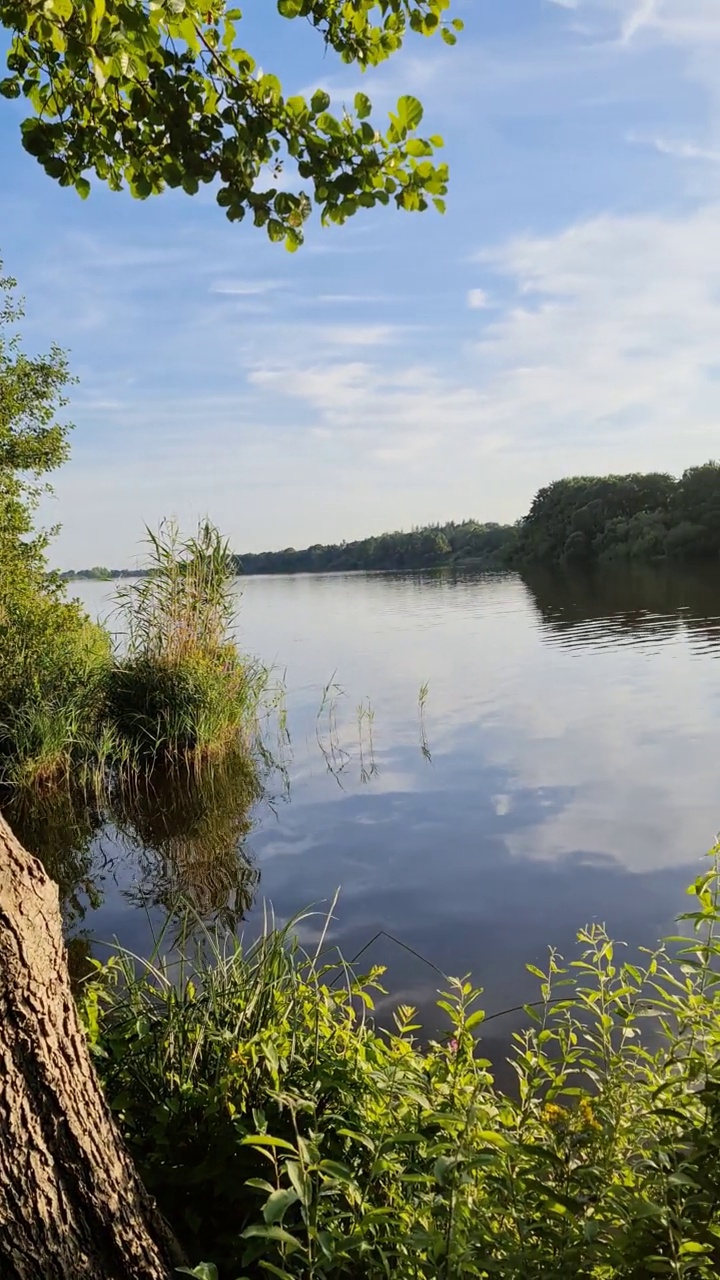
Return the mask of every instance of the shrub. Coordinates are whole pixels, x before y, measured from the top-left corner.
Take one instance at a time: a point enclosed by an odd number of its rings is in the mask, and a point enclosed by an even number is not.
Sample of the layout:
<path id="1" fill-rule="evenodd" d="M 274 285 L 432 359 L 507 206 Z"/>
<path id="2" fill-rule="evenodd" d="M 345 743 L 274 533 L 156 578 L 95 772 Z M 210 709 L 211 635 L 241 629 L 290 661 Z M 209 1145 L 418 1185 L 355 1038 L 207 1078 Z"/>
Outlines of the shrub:
<path id="1" fill-rule="evenodd" d="M 119 608 L 127 630 L 127 651 L 112 673 L 109 683 L 109 711 L 119 734 L 139 756 L 200 759 L 236 744 L 242 730 L 252 727 L 265 673 L 242 659 L 228 633 L 234 614 L 234 562 L 227 543 L 207 520 L 199 527 L 197 537 L 182 540 L 174 523 L 165 523 L 157 535 L 148 532 L 151 562 L 146 576 L 118 591 Z"/>
<path id="2" fill-rule="evenodd" d="M 580 955 L 567 966 L 552 952 L 537 1007 L 528 1008 L 529 1029 L 514 1038 L 512 1061 L 519 1081 L 516 1097 L 498 1091 L 475 1036 L 482 1023 L 477 992 L 467 980 L 449 980 L 438 1006 L 448 1018 L 448 1036 L 421 1049 L 412 1009 L 399 1008 L 392 1035 L 376 1029 L 368 1016 L 381 971 L 358 980 L 342 962 L 300 950 L 293 925 L 266 933 L 246 949 L 233 938 L 175 969 L 156 958 L 137 972 L 129 957 L 118 957 L 84 992 L 84 1017 L 104 1088 L 146 1182 L 194 1257 L 214 1257 L 225 1280 L 250 1277 L 434 1280 L 475 1276 L 554 1280 L 584 1277 L 716 1276 L 720 1262 L 720 1126 L 718 878 L 717 867 L 694 884 L 696 940 L 671 941 L 637 965 L 622 960 L 602 928 L 582 930 Z"/>
<path id="3" fill-rule="evenodd" d="M 3 665 L 0 686 L 0 782 L 9 785 L 48 785 L 86 768 L 89 757 L 96 757 L 105 736 L 106 706 L 106 683 L 111 663 L 111 644 L 109 635 L 87 617 L 76 602 L 69 601 L 49 585 L 17 582 L 0 593 L 0 651 Z"/>

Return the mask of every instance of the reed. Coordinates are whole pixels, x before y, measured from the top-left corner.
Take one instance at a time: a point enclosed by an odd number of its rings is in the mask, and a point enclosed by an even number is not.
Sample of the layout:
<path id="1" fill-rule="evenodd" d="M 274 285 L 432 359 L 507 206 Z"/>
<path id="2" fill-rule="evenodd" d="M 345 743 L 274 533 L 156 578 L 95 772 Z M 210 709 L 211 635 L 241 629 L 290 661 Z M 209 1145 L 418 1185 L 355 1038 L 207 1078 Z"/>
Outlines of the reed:
<path id="1" fill-rule="evenodd" d="M 268 677 L 264 669 L 241 656 L 230 634 L 236 611 L 235 569 L 228 543 L 207 519 L 199 526 L 196 537 L 182 538 L 175 522 L 164 522 L 157 534 L 148 531 L 148 575 L 118 589 L 118 609 L 127 639 L 126 647 L 110 675 L 108 693 L 110 715 L 117 732 L 139 758 L 183 762 L 200 762 L 248 739 L 256 727 L 259 701 Z"/>

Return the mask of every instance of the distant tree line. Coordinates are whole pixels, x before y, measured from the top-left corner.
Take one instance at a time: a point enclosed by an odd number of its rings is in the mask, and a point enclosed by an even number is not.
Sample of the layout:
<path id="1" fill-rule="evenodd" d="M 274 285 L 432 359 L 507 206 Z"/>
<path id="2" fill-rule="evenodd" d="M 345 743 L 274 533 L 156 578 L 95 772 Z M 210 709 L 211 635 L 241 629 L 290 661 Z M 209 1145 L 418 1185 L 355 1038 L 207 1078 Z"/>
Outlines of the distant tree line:
<path id="1" fill-rule="evenodd" d="M 599 477 L 572 477 L 559 480 L 539 490 L 526 517 L 512 526 L 469 520 L 430 525 L 406 531 L 389 532 L 363 540 L 240 555 L 234 557 L 238 574 L 252 575 L 328 572 L 412 570 L 443 567 L 471 567 L 487 570 L 522 567 L 532 565 L 587 565 L 617 561 L 649 561 L 667 559 L 706 559 L 720 556 L 720 463 L 712 462 L 686 470 L 679 480 L 663 472 Z M 81 578 L 108 579 L 141 575 L 143 571 L 96 568 L 64 573 L 65 580 Z"/>
<path id="2" fill-rule="evenodd" d="M 720 463 L 710 462 L 687 470 L 680 479 L 661 473 L 598 477 L 575 477 L 557 481 L 538 491 L 529 512 L 519 526 L 516 540 L 508 555 L 508 563 L 518 567 L 528 564 L 587 564 L 620 561 L 648 561 L 669 558 L 701 559 L 720 556 Z"/>
<path id="3" fill-rule="evenodd" d="M 480 524 L 472 519 L 461 523 L 438 524 L 410 530 L 386 533 L 358 541 L 330 545 L 316 544 L 303 550 L 288 548 L 283 551 L 241 555 L 237 557 L 238 572 L 248 574 L 326 572 L 364 570 L 408 570 L 453 565 L 472 565 L 487 569 L 501 567 L 510 545 L 516 538 L 515 528 L 492 523 Z"/>
<path id="4" fill-rule="evenodd" d="M 90 568 L 76 571 L 71 570 L 64 572 L 60 575 L 63 581 L 71 581 L 77 578 L 106 581 L 112 580 L 126 576 L 131 571 L 121 570 L 112 570 L 102 566 L 94 566 Z"/>

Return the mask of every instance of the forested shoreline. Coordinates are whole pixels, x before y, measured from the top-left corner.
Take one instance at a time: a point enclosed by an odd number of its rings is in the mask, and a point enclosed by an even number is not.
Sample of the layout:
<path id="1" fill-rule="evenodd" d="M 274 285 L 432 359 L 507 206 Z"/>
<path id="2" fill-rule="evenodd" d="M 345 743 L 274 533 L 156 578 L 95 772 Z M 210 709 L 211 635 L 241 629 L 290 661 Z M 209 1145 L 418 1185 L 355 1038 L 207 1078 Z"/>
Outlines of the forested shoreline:
<path id="1" fill-rule="evenodd" d="M 386 533 L 351 542 L 234 555 L 236 573 L 246 575 L 411 570 L 450 567 L 471 567 L 487 571 L 524 567 L 537 564 L 556 566 L 661 561 L 667 559 L 708 559 L 720 556 L 720 464 L 713 461 L 687 469 L 679 479 L 664 473 L 635 473 L 617 476 L 564 478 L 538 490 L 527 516 L 512 525 L 470 519 Z M 63 573 L 64 581 L 79 579 L 112 580 L 126 576 L 141 576 L 146 570 L 95 568 Z"/>

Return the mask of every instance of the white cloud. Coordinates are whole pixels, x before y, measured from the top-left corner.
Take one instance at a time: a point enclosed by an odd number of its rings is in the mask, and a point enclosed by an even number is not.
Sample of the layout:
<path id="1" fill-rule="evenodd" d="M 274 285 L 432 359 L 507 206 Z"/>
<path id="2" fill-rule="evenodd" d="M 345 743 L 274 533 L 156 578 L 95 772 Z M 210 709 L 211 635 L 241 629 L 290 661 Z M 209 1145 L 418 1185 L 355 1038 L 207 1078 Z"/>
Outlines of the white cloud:
<path id="1" fill-rule="evenodd" d="M 480 288 L 474 288 L 468 291 L 467 300 L 467 304 L 470 309 L 482 309 L 486 308 L 490 305 L 489 301 L 489 297 L 486 291 Z"/>
<path id="2" fill-rule="evenodd" d="M 575 3 L 563 4 L 563 0 L 552 0 L 564 7 L 591 13 L 602 19 L 610 18 L 618 22 L 621 41 L 627 44 L 642 33 L 655 36 L 668 43 L 695 46 L 720 40 L 720 11 L 715 0 L 579 0 Z"/>
<path id="3" fill-rule="evenodd" d="M 476 388 L 456 383 L 436 370 L 409 364 L 386 365 L 376 362 L 349 361 L 257 369 L 249 378 L 253 385 L 295 398 L 309 407 L 325 438 L 339 440 L 345 450 L 356 449 L 360 454 L 384 462 L 399 462 L 424 457 L 442 445 L 471 439 L 478 416 L 478 393 Z M 487 432 L 480 447 L 490 451 L 499 443 Z"/>
<path id="4" fill-rule="evenodd" d="M 638 135 L 629 135 L 627 141 L 650 147 L 662 154 L 681 160 L 697 161 L 713 165 L 720 163 L 720 148 L 705 145 L 692 141 L 666 138 L 661 136 L 649 138 L 645 138 Z"/>
<path id="5" fill-rule="evenodd" d="M 624 43 L 629 42 L 638 31 L 651 24 L 657 15 L 657 0 L 640 0 L 639 4 L 636 0 L 636 4 L 623 23 L 621 37 Z"/>
<path id="6" fill-rule="evenodd" d="M 519 237 L 479 256 L 485 267 L 505 279 L 505 298 L 453 371 L 443 366 L 438 358 L 409 362 L 402 346 L 390 361 L 378 351 L 371 359 L 339 361 L 298 349 L 280 365 L 258 364 L 250 375 L 252 386 L 298 401 L 314 425 L 342 448 L 349 465 L 353 453 L 388 463 L 420 459 L 431 467 L 462 457 L 469 472 L 491 457 L 495 475 L 502 475 L 510 460 L 535 454 L 537 483 L 570 469 L 612 470 L 635 466 L 678 470 L 717 451 L 720 407 L 720 205 L 681 216 L 603 216 L 575 224 L 553 237 Z M 336 338 L 357 346 L 385 345 L 383 326 L 336 331 Z"/>
<path id="7" fill-rule="evenodd" d="M 391 295 L 375 294 L 347 293 L 345 294 L 325 294 L 319 295 L 315 301 L 325 304 L 375 304 L 396 301 Z"/>
<path id="8" fill-rule="evenodd" d="M 285 287 L 284 282 L 276 280 L 230 280 L 219 280 L 211 286 L 211 292 L 215 294 L 239 296 L 251 296 L 264 295 Z"/>
<path id="9" fill-rule="evenodd" d="M 340 346 L 355 346 L 362 347 L 383 346 L 396 341 L 401 331 L 400 327 L 387 324 L 377 324 L 373 325 L 338 325 L 330 327 L 322 327 L 316 335 L 321 341 Z"/>
<path id="10" fill-rule="evenodd" d="M 603 442 L 643 443 L 649 465 L 667 464 L 672 455 L 714 449 L 720 417 L 719 351 L 720 347 L 720 207 L 711 207 L 686 216 L 601 217 L 577 224 L 552 238 L 524 237 L 480 257 L 514 282 L 518 299 L 484 334 L 476 349 L 488 395 L 481 420 L 516 437 L 569 439 L 591 450 Z"/>

